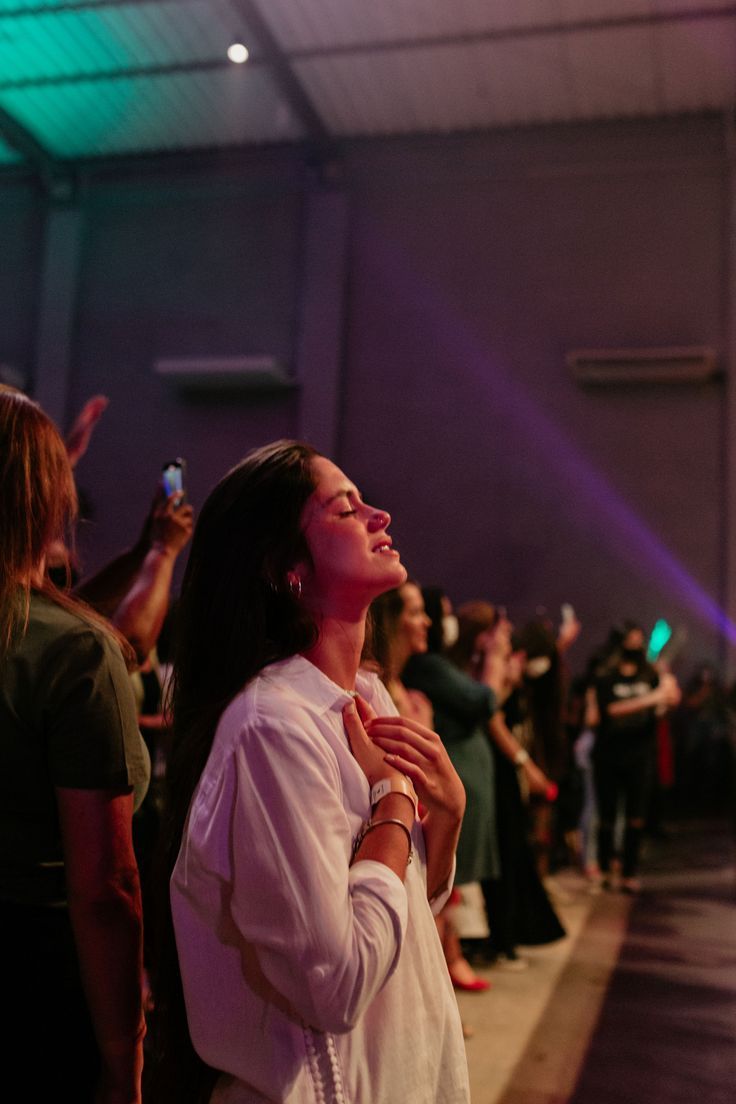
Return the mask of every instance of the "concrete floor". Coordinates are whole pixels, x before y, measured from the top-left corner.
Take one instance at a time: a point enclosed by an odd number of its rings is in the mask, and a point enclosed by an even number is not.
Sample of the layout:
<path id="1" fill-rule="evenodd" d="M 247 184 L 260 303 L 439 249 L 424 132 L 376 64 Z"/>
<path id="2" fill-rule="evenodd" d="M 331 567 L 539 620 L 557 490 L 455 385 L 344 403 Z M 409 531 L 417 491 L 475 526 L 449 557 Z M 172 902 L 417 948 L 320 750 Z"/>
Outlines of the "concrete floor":
<path id="1" fill-rule="evenodd" d="M 550 947 L 522 949 L 530 968 L 519 974 L 493 968 L 479 972 L 494 985 L 486 994 L 458 994 L 461 1017 L 475 1031 L 467 1046 L 473 1104 L 626 1104 L 630 1101 L 732 1104 L 736 1101 L 736 963 L 736 906 L 733 841 L 726 827 L 715 831 L 688 824 L 676 829 L 665 845 L 648 845 L 643 866 L 644 890 L 637 900 L 618 893 L 591 894 L 583 878 L 571 870 L 557 875 L 555 906 L 567 930 L 567 938 Z M 690 1063 L 688 1079 L 678 1071 L 676 1085 L 690 1084 L 684 1097 L 673 1084 L 672 1069 Z"/>
<path id="2" fill-rule="evenodd" d="M 546 947 L 519 949 L 530 967 L 522 973 L 511 973 L 495 967 L 477 972 L 492 982 L 492 990 L 479 994 L 457 993 L 463 1023 L 475 1032 L 467 1042 L 472 1104 L 556 1104 L 570 1097 L 624 936 L 631 899 L 621 895 L 592 895 L 585 880 L 573 871 L 564 871 L 552 880 L 560 892 L 553 895 L 555 907 L 568 934 L 564 940 Z M 566 1013 L 550 1022 L 549 1005 L 565 998 Z"/>

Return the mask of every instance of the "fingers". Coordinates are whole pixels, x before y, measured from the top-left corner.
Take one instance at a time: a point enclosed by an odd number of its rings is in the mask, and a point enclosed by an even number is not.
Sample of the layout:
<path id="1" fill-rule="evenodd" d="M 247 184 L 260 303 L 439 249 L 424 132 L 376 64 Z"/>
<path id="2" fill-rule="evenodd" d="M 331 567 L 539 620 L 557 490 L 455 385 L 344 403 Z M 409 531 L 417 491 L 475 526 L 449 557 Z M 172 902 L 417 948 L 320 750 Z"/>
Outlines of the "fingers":
<path id="1" fill-rule="evenodd" d="M 424 725 L 420 722 L 408 717 L 394 715 L 383 717 L 375 717 L 374 714 L 370 721 L 371 726 L 378 725 L 406 729 L 433 742 L 440 742 L 439 736 L 431 729 Z"/>
<path id="2" fill-rule="evenodd" d="M 355 755 L 355 748 L 356 742 L 367 742 L 367 737 L 363 723 L 357 712 L 355 701 L 351 701 L 345 705 L 342 711 L 343 721 L 351 750 Z"/>
<path id="3" fill-rule="evenodd" d="M 99 394 L 88 400 L 82 411 L 82 416 L 84 416 L 86 421 L 93 422 L 97 421 L 101 416 L 109 404 L 109 399 L 106 395 Z"/>
<path id="4" fill-rule="evenodd" d="M 192 511 L 192 506 L 185 504 L 185 491 L 173 491 L 170 495 L 166 496 L 162 504 L 163 509 L 166 514 L 175 514 L 183 516 L 187 510 Z"/>
<path id="5" fill-rule="evenodd" d="M 354 702 L 359 716 L 364 725 L 377 717 L 374 710 L 364 698 L 357 693 L 354 698 Z"/>
<path id="6" fill-rule="evenodd" d="M 397 757 L 416 765 L 423 765 L 431 768 L 436 764 L 438 756 L 433 748 L 426 749 L 415 746 L 405 741 L 375 735 L 371 732 L 368 738 L 391 757 L 393 766 L 393 758 Z"/>
<path id="7" fill-rule="evenodd" d="M 441 754 L 443 747 L 438 736 L 418 722 L 413 722 L 403 718 L 378 718 L 366 724 L 366 730 L 370 739 L 384 747 L 385 741 L 412 747 L 426 758 L 435 759 Z"/>
<path id="8" fill-rule="evenodd" d="M 193 508 L 190 504 L 184 505 L 176 505 L 184 499 L 184 494 L 180 492 L 171 504 L 176 518 L 179 522 L 184 522 L 189 523 L 193 521 Z"/>
<path id="9" fill-rule="evenodd" d="M 419 765 L 397 754 L 389 754 L 384 757 L 389 766 L 399 771 L 410 779 L 421 799 L 422 795 L 426 795 L 430 784 L 427 776 Z"/>

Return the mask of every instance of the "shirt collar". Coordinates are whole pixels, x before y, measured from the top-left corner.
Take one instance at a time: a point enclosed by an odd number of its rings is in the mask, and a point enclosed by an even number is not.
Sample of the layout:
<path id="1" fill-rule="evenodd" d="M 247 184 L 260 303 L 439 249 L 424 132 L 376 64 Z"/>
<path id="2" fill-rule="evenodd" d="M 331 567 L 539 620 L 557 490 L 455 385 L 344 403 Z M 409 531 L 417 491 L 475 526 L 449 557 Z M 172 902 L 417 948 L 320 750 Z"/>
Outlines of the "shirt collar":
<path id="1" fill-rule="evenodd" d="M 285 682 L 291 693 L 305 699 L 311 707 L 323 712 L 330 710 L 338 712 L 352 699 L 352 695 L 333 681 L 311 662 L 301 655 L 296 655 L 272 664 L 263 671 L 263 677 Z M 369 673 L 359 670 L 356 679 L 356 690 L 369 701 L 373 698 L 375 677 Z"/>

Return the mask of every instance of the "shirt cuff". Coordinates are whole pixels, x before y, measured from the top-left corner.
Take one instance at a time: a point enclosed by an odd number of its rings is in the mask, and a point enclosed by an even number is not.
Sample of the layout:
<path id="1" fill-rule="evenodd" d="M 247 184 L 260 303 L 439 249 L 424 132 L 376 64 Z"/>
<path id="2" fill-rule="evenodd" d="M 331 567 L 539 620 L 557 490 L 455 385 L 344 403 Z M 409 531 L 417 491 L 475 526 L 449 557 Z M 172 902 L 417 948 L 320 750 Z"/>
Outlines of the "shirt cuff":
<path id="1" fill-rule="evenodd" d="M 438 916 L 444 906 L 450 898 L 454 884 L 457 862 L 456 855 L 453 855 L 453 861 L 451 871 L 445 886 L 436 894 L 429 901 L 433 916 Z"/>
<path id="2" fill-rule="evenodd" d="M 408 924 L 408 898 L 404 884 L 399 876 L 384 864 L 374 860 L 360 860 L 350 868 L 348 879 L 351 892 L 358 888 L 368 891 L 381 900 L 388 910 L 394 915 L 401 932 L 402 940 Z"/>

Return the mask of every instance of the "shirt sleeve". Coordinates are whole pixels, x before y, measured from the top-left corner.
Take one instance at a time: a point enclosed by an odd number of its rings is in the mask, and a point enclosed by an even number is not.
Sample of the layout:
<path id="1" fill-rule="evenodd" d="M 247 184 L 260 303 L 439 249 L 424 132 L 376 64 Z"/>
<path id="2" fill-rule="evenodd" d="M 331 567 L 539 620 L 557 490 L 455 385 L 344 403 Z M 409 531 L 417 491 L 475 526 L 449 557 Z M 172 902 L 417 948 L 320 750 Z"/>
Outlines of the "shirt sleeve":
<path id="1" fill-rule="evenodd" d="M 66 788 L 93 789 L 146 788 L 148 763 L 138 726 L 132 691 L 122 656 L 115 642 L 92 628 L 83 628 L 80 632 L 66 635 L 47 657 L 44 673 L 46 691 L 43 701 L 41 723 L 46 740 L 50 777 L 53 785 Z"/>
<path id="2" fill-rule="evenodd" d="M 496 699 L 493 690 L 472 678 L 453 666 L 447 659 L 438 655 L 425 655 L 411 660 L 406 670 L 404 678 L 406 685 L 424 692 L 435 707 L 456 718 L 465 725 L 476 725 L 490 720 L 496 708 Z M 470 727 L 468 736 L 474 731 Z"/>
<path id="3" fill-rule="evenodd" d="M 457 864 L 456 853 L 453 857 L 451 873 L 444 888 L 429 900 L 430 908 L 433 916 L 437 917 L 449 900 L 452 894 L 455 880 Z"/>
<path id="4" fill-rule="evenodd" d="M 350 1030 L 396 967 L 406 929 L 408 909 L 406 891 L 399 877 L 381 863 L 366 861 L 350 867 L 352 834 L 342 801 L 340 776 L 334 756 L 317 732 L 309 733 L 309 718 L 298 724 L 258 724 L 247 731 L 233 752 L 234 788 L 221 776 L 216 791 L 200 808 L 193 806 L 189 830 L 204 841 L 204 861 L 231 881 L 230 914 L 243 940 L 255 950 L 261 970 L 270 984 L 311 1028 L 338 1033 Z"/>

